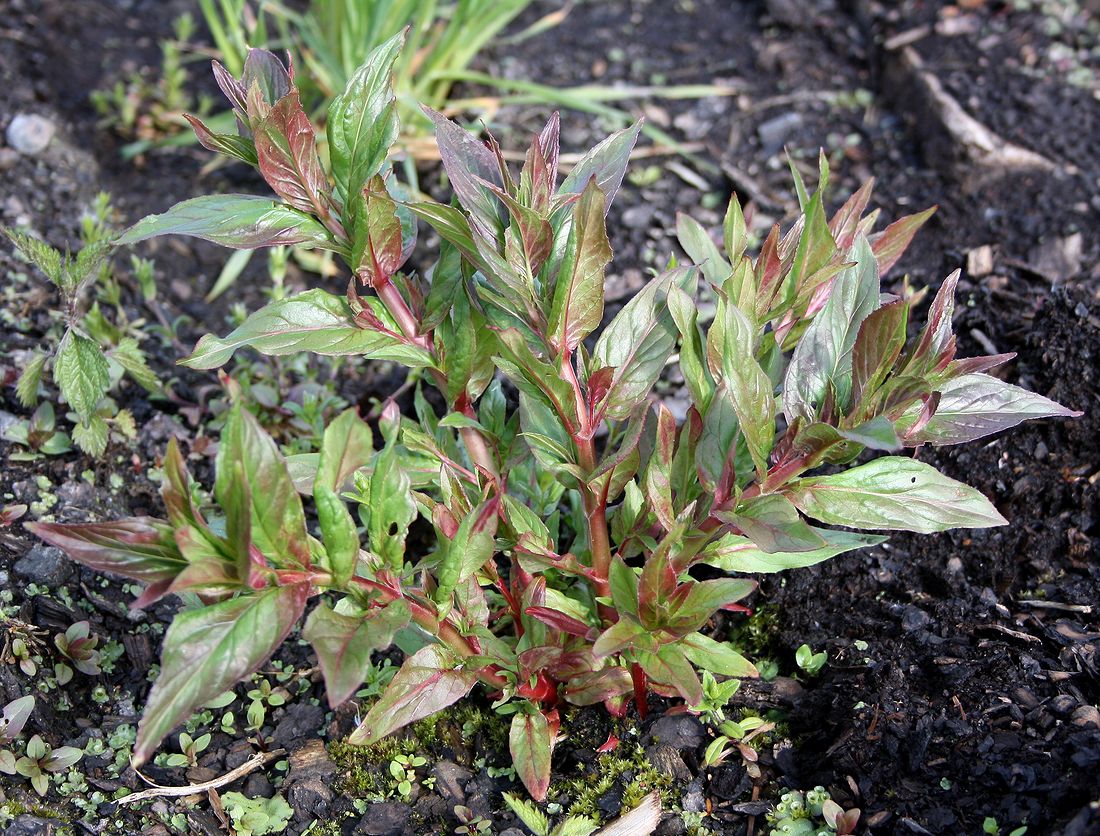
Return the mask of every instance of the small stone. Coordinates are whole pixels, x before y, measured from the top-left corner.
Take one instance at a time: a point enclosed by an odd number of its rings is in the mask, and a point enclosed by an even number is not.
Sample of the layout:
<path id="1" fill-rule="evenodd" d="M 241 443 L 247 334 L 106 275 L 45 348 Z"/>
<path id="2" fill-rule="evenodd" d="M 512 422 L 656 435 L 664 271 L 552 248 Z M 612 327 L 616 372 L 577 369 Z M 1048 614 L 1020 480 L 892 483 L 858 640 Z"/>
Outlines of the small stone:
<path id="1" fill-rule="evenodd" d="M 81 479 L 69 481 L 60 486 L 57 491 L 58 500 L 64 507 L 88 508 L 94 500 L 95 494 L 94 487 L 87 481 Z"/>
<path id="2" fill-rule="evenodd" d="M 685 783 L 691 780 L 692 775 L 679 750 L 673 746 L 661 744 L 648 747 L 645 751 L 647 759 L 657 771 L 671 778 L 676 782 Z"/>
<path id="3" fill-rule="evenodd" d="M 10 148 L 2 148 L 0 151 L 0 170 L 8 170 L 15 166 L 19 158 L 19 154 L 14 150 Z"/>
<path id="4" fill-rule="evenodd" d="M 765 153 L 772 153 L 780 149 L 791 135 L 803 125 L 803 117 L 799 113 L 792 111 L 762 122 L 758 127 L 757 132 Z"/>
<path id="5" fill-rule="evenodd" d="M 688 787 L 682 798 L 682 809 L 687 812 L 700 813 L 706 811 L 706 799 L 702 789 L 700 778 L 696 777 Z"/>
<path id="6" fill-rule="evenodd" d="M 622 219 L 623 226 L 633 229 L 644 229 L 649 227 L 655 213 L 655 207 L 647 203 L 643 203 L 636 206 L 633 206 L 623 212 Z"/>
<path id="7" fill-rule="evenodd" d="M 973 278 L 981 278 L 992 273 L 994 267 L 993 254 L 993 248 L 989 245 L 984 245 L 971 250 L 967 254 L 967 274 Z"/>
<path id="8" fill-rule="evenodd" d="M 3 831 L 3 836 L 51 836 L 60 832 L 60 822 L 27 814 L 16 816 L 14 821 Z"/>
<path id="9" fill-rule="evenodd" d="M 1070 715 L 1078 705 L 1078 701 L 1072 696 L 1068 694 L 1059 694 L 1050 699 L 1048 706 L 1051 711 L 1057 716 L 1064 717 Z"/>
<path id="10" fill-rule="evenodd" d="M 1089 728 L 1100 729 L 1100 711 L 1096 706 L 1090 705 L 1080 705 L 1072 714 L 1070 720 L 1073 725 L 1083 728 Z"/>
<path id="11" fill-rule="evenodd" d="M 244 795 L 250 798 L 271 798 L 274 794 L 275 790 L 272 784 L 264 774 L 260 773 L 253 773 L 247 780 L 244 787 Z"/>
<path id="12" fill-rule="evenodd" d="M 411 809 L 406 805 L 399 802 L 382 802 L 372 804 L 356 826 L 354 833 L 364 836 L 401 836 L 405 831 Z"/>
<path id="13" fill-rule="evenodd" d="M 73 575 L 74 568 L 72 563 L 60 549 L 39 543 L 32 547 L 25 556 L 15 563 L 13 568 L 16 576 L 29 583 L 34 583 L 54 588 L 64 585 Z"/>
<path id="14" fill-rule="evenodd" d="M 254 753 L 251 745 L 245 740 L 235 740 L 228 748 L 226 752 L 224 762 L 227 770 L 235 769 L 243 764 L 251 758 Z"/>
<path id="15" fill-rule="evenodd" d="M 323 708 L 305 703 L 296 703 L 288 707 L 284 715 L 275 726 L 273 737 L 276 744 L 284 748 L 290 749 L 292 743 L 308 738 L 315 737 L 324 725 L 325 713 Z"/>
<path id="16" fill-rule="evenodd" d="M 8 145 L 20 153 L 31 156 L 39 154 L 46 149 L 53 137 L 56 130 L 54 124 L 47 118 L 33 114 L 17 114 L 12 120 L 7 129 L 6 136 Z"/>
<path id="17" fill-rule="evenodd" d="M 665 715 L 653 724 L 642 739 L 643 744 L 656 743 L 680 750 L 686 749 L 695 750 L 706 738 L 705 730 L 697 717 L 686 713 L 682 714 Z"/>
<path id="18" fill-rule="evenodd" d="M 907 632 L 915 632 L 927 628 L 930 624 L 932 619 L 926 612 L 912 605 L 905 607 L 902 619 L 902 628 Z"/>
<path id="19" fill-rule="evenodd" d="M 434 791 L 453 805 L 464 805 L 466 797 L 465 787 L 473 776 L 471 771 L 453 762 L 445 760 L 437 763 L 431 768 L 431 774 L 435 779 Z"/>

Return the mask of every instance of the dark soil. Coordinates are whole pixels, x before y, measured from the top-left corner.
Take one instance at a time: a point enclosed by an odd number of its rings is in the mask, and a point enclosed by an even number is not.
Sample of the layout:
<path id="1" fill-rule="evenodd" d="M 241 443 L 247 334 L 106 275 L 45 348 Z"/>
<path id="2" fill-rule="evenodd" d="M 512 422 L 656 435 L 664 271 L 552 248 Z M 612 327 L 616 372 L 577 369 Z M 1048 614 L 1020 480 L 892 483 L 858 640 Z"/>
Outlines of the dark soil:
<path id="1" fill-rule="evenodd" d="M 790 217 L 796 207 L 782 149 L 811 177 L 820 147 L 832 160 L 834 203 L 872 174 L 886 220 L 937 203 L 941 208 L 889 280 L 933 288 L 955 267 L 965 267 L 955 324 L 963 354 L 1017 351 L 1007 378 L 1085 412 L 1081 420 L 1030 424 L 981 444 L 921 452 L 921 457 L 988 494 L 1011 523 L 1001 530 L 894 538 L 885 546 L 763 581 L 756 605 L 774 616 L 775 630 L 752 647 L 792 675 L 795 648 L 805 643 L 831 657 L 818 677 L 745 685 L 736 700 L 755 710 L 777 709 L 784 723 L 761 749 L 755 783 L 739 762 L 701 770 L 708 732 L 654 702 L 649 720 L 614 724 L 600 711 L 577 712 L 555 759 L 556 800 L 565 811 L 581 800 L 610 821 L 632 792 L 662 789 L 664 802 L 716 833 L 767 833 L 762 813 L 783 788 L 826 787 L 841 804 L 862 808 L 861 833 L 972 834 L 992 816 L 1005 834 L 1025 824 L 1029 834 L 1100 834 L 1100 565 L 1098 557 L 1100 296 L 1100 117 L 1097 18 L 1067 2 L 934 2 L 651 0 L 577 4 L 559 28 L 488 55 L 480 68 L 501 76 L 568 83 L 727 84 L 738 93 L 717 99 L 631 102 L 630 109 L 697 148 L 715 171 L 672 156 L 638 160 L 610 218 L 615 254 L 608 298 L 624 302 L 673 251 L 678 210 L 716 228 L 730 193 L 755 205 L 758 229 Z M 0 17 L 0 130 L 19 112 L 52 118 L 59 134 L 42 155 L 3 157 L 0 222 L 31 225 L 55 245 L 76 239 L 81 211 L 99 189 L 110 191 L 125 223 L 199 192 L 265 190 L 239 166 L 201 173 L 209 154 L 190 148 L 121 161 L 119 137 L 99 127 L 86 92 L 159 60 L 157 44 L 186 0 L 8 0 Z M 290 696 L 252 735 L 241 731 L 250 685 L 238 688 L 236 733 L 217 732 L 191 769 L 150 766 L 147 774 L 164 785 L 208 780 L 241 764 L 254 751 L 285 750 L 258 773 L 223 789 L 266 797 L 280 791 L 293 808 L 291 834 L 321 820 L 348 834 L 454 833 L 456 804 L 492 821 L 494 833 L 520 826 L 499 795 L 512 788 L 501 733 L 482 703 L 416 731 L 416 739 L 364 758 L 319 743 L 337 743 L 355 720 L 352 711 L 329 713 L 307 648 L 291 642 L 264 678 Z M 146 786 L 116 755 L 140 713 L 161 632 L 176 604 L 128 614 L 124 586 L 58 560 L 16 525 L 0 529 L 0 589 L 10 592 L 0 643 L 11 633 L 11 618 L 40 629 L 49 670 L 54 634 L 84 618 L 122 653 L 112 670 L 40 695 L 29 729 L 59 746 L 115 737 L 120 746 L 80 762 L 89 786 L 38 802 L 22 780 L 0 773 L 0 806 L 22 814 L 8 833 L 47 833 L 62 818 L 81 817 L 71 798 L 105 795 L 73 832 L 228 833 L 206 799 L 160 800 L 140 813 L 111 802 L 112 792 Z M 207 477 L 217 428 L 208 424 L 216 379 L 174 367 L 178 346 L 151 338 L 143 344 L 159 374 L 174 380 L 171 399 L 152 402 L 131 385 L 117 394 L 139 421 L 136 440 L 116 440 L 99 462 L 74 453 L 28 463 L 9 459 L 17 447 L 1 440 L 0 504 L 19 502 L 64 521 L 161 512 L 153 474 L 170 435 L 181 437 L 198 478 Z M 262 303 L 263 270 L 255 263 L 228 299 L 210 307 L 201 301 L 225 260 L 219 249 L 170 239 L 157 246 L 160 317 L 181 323 L 182 346 L 208 331 L 224 331 L 230 302 Z M 906 43 L 978 123 L 1051 162 L 1041 171 L 982 166 L 918 104 L 897 56 Z M 31 282 L 7 291 L 0 343 L 0 379 L 7 385 L 51 326 L 48 295 Z M 387 762 L 405 750 L 426 756 L 413 797 L 365 805 L 353 797 L 389 792 Z M 394 384 L 390 369 L 343 369 L 337 382 L 344 401 L 365 403 Z M 494 126 L 506 147 L 518 147 L 548 114 L 544 106 L 502 108 Z M 562 121 L 565 150 L 583 150 L 616 126 L 568 113 Z M 0 663 L 0 705 L 41 685 L 4 658 Z M 0 424 L 26 416 L 9 384 L 0 389 Z M 158 317 L 126 286 L 130 316 Z M 625 742 L 610 756 L 593 753 L 613 731 Z M 210 90 L 200 62 L 191 68 L 195 90 Z M 657 832 L 688 833 L 678 812 Z M 542 1 L 516 27 L 558 7 Z M 3 251 L 0 269 L 27 272 Z M 316 280 L 291 268 L 291 287 Z M 743 621 L 721 626 L 748 636 Z"/>

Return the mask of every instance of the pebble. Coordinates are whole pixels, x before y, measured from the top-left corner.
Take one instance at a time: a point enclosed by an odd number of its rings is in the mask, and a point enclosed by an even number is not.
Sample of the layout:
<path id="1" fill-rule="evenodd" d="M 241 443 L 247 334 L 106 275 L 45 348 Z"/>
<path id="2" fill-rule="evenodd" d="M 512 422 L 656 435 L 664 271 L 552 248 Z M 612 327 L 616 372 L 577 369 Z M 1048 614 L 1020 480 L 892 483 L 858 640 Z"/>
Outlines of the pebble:
<path id="1" fill-rule="evenodd" d="M 914 606 L 910 605 L 905 607 L 901 621 L 903 630 L 907 632 L 915 632 L 927 628 L 932 620 L 928 613 Z"/>
<path id="2" fill-rule="evenodd" d="M 771 153 L 780 149 L 787 140 L 803 123 L 803 117 L 798 113 L 792 111 L 765 121 L 758 126 L 757 132 L 765 153 Z"/>
<path id="3" fill-rule="evenodd" d="M 1050 699 L 1048 706 L 1053 713 L 1057 716 L 1064 717 L 1070 715 L 1078 705 L 1078 701 L 1072 696 L 1068 694 L 1059 694 Z"/>
<path id="4" fill-rule="evenodd" d="M 6 133 L 7 144 L 20 153 L 30 156 L 38 155 L 46 149 L 53 137 L 56 131 L 54 124 L 48 119 L 39 115 L 31 114 L 17 114 L 10 123 Z"/>
<path id="5" fill-rule="evenodd" d="M 647 203 L 643 203 L 629 208 L 622 213 L 622 222 L 624 226 L 633 229 L 643 229 L 649 227 L 655 213 L 655 207 Z"/>
<path id="6" fill-rule="evenodd" d="M 12 823 L 3 831 L 4 836 L 51 836 L 60 832 L 57 821 L 27 814 L 23 814 L 16 817 Z"/>
<path id="7" fill-rule="evenodd" d="M 288 707 L 285 714 L 275 726 L 273 738 L 277 745 L 289 749 L 294 742 L 307 738 L 316 737 L 317 732 L 324 727 L 325 712 L 323 708 L 305 703 L 297 703 Z"/>
<path id="8" fill-rule="evenodd" d="M 15 166 L 19 159 L 19 154 L 14 149 L 8 148 L 2 148 L 0 151 L 0 170 L 7 170 Z"/>
<path id="9" fill-rule="evenodd" d="M 52 588 L 62 586 L 73 574 L 73 565 L 58 548 L 39 543 L 32 547 L 25 556 L 16 562 L 13 567 L 16 576 L 27 582 L 39 584 Z"/>
<path id="10" fill-rule="evenodd" d="M 465 787 L 473 777 L 471 771 L 451 761 L 445 760 L 437 763 L 431 768 L 431 774 L 435 779 L 434 790 L 453 805 L 461 805 L 465 803 L 466 796 Z"/>
<path id="11" fill-rule="evenodd" d="M 678 749 L 696 749 L 706 738 L 705 730 L 698 718 L 687 713 L 667 715 L 663 716 L 653 724 L 642 739 L 643 745 L 654 743 L 665 745 Z"/>
<path id="12" fill-rule="evenodd" d="M 1084 728 L 1089 728 L 1100 729 L 1100 711 L 1096 706 L 1090 705 L 1080 705 L 1073 713 L 1070 719 L 1073 725 Z"/>
<path id="13" fill-rule="evenodd" d="M 408 806 L 399 802 L 382 802 L 372 804 L 356 826 L 354 833 L 364 836 L 401 836 L 405 831 L 410 811 Z"/>

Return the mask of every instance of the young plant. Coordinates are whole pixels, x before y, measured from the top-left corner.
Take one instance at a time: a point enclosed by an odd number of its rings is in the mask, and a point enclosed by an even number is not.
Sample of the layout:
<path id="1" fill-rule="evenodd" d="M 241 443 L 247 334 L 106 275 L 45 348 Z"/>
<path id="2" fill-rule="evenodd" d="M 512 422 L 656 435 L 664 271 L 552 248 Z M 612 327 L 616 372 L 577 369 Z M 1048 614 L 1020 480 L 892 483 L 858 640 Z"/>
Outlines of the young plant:
<path id="1" fill-rule="evenodd" d="M 30 523 L 29 529 L 86 565 L 147 583 L 139 607 L 167 593 L 194 592 L 201 603 L 181 611 L 165 635 L 160 675 L 151 690 L 133 754 L 139 765 L 190 712 L 255 671 L 275 652 L 317 595 L 302 632 L 317 654 L 333 707 L 352 696 L 368 673 L 372 652 L 389 646 L 399 632 L 409 656 L 349 740 L 365 745 L 461 700 L 480 681 L 512 715 L 509 745 L 518 775 L 536 801 L 546 797 L 562 704 L 644 710 L 649 691 L 699 705 L 704 695 L 697 668 L 734 679 L 757 675 L 749 660 L 705 632 L 713 614 L 739 605 L 756 585 L 746 574 L 807 566 L 885 538 L 831 527 L 929 532 L 1006 522 L 983 495 L 898 451 L 975 439 L 1029 418 L 1076 413 L 984 373 L 1008 356 L 958 360 L 950 327 L 955 275 L 943 284 L 922 334 L 906 347 L 909 301 L 882 295 L 878 277 L 897 260 L 927 212 L 874 232 L 867 185 L 829 221 L 824 211 L 825 168 L 814 196 L 796 179 L 804 209 L 789 233 L 774 228 L 755 261 L 745 254 L 749 228 L 735 200 L 726 216 L 724 256 L 695 222 L 681 220 L 684 247 L 700 267 L 674 266 L 654 278 L 604 326 L 604 272 L 611 256 L 604 218 L 624 174 L 639 126 L 609 136 L 560 180 L 557 117 L 534 139 L 517 178 L 497 149 L 431 111 L 455 204 L 405 200 L 384 164 L 399 127 L 390 76 L 400 37 L 379 46 L 327 112 L 330 170 L 322 167 L 312 129 L 286 68 L 270 53 L 251 51 L 241 80 L 217 74 L 240 119 L 240 135 L 216 135 L 195 124 L 205 145 L 256 165 L 280 200 L 224 194 L 195 198 L 139 222 L 119 239 L 124 245 L 169 233 L 194 235 L 238 248 L 304 243 L 336 253 L 352 272 L 346 295 L 315 289 L 270 303 L 224 338 L 205 336 L 185 364 L 215 369 L 245 346 L 273 356 L 304 352 L 402 362 L 418 375 L 414 419 L 387 403 L 375 431 L 351 409 L 325 427 L 319 455 L 288 461 L 240 403 L 231 410 L 218 447 L 212 509 L 199 506 L 175 439 L 165 452 L 162 493 L 168 517 L 73 525 Z M 693 404 L 682 424 L 653 397 L 653 386 L 676 351 Z M 442 239 L 439 258 L 424 278 L 401 271 L 415 241 L 415 217 L 431 225 Z M 705 330 L 694 299 L 701 273 L 718 295 L 717 314 Z M 741 576 L 698 580 L 691 570 L 701 563 Z M 436 531 L 434 545 L 409 536 L 417 519 Z M 311 532 L 301 494 L 311 495 L 319 526 Z M 865 449 L 890 454 L 850 467 Z"/>
<path id="2" fill-rule="evenodd" d="M 72 747 L 64 747 L 52 748 L 36 734 L 27 743 L 25 754 L 16 761 L 15 769 L 18 774 L 30 779 L 31 785 L 40 796 L 44 796 L 49 789 L 49 774 L 63 772 L 78 761 L 83 755 L 82 750 Z"/>
<path id="3" fill-rule="evenodd" d="M 30 717 L 35 707 L 35 699 L 31 694 L 7 703 L 0 713 L 0 747 L 5 747 L 16 741 Z M 7 748 L 0 748 L 0 771 L 9 774 L 16 774 L 17 759 L 13 751 Z"/>
<path id="4" fill-rule="evenodd" d="M 86 620 L 72 624 L 64 634 L 55 635 L 54 641 L 57 648 L 64 657 L 73 663 L 73 667 L 84 674 L 92 676 L 100 674 L 100 654 L 96 647 L 100 638 L 90 632 L 90 623 Z"/>
<path id="5" fill-rule="evenodd" d="M 121 289 L 108 264 L 113 233 L 105 221 L 110 212 L 109 197 L 102 193 L 84 220 L 83 246 L 75 256 L 61 253 L 36 237 L 0 226 L 0 230 L 19 252 L 55 285 L 61 294 L 64 330 L 54 346 L 34 352 L 23 369 L 16 386 L 16 396 L 23 407 L 38 407 L 30 420 L 14 426 L 5 437 L 30 448 L 35 453 L 58 454 L 69 450 L 69 437 L 56 429 L 53 405 L 39 402 L 45 381 L 51 378 L 73 414 L 72 441 L 83 451 L 95 457 L 104 453 L 112 428 L 131 438 L 135 431 L 133 416 L 126 410 L 119 410 L 106 396 L 125 374 L 149 392 L 159 392 L 158 379 L 148 366 L 137 339 L 126 332 L 129 324 L 118 317 L 114 323 L 102 312 L 101 301 L 121 313 Z M 89 307 L 84 300 L 89 288 L 95 288 L 98 296 Z"/>

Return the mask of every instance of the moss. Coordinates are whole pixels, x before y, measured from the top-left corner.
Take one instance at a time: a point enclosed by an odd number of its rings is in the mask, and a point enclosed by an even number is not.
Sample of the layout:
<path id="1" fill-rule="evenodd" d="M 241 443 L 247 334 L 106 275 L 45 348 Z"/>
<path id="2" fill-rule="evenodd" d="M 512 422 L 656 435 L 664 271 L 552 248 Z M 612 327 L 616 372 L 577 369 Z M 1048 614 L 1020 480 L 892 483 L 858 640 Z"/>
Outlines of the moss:
<path id="1" fill-rule="evenodd" d="M 550 785 L 549 797 L 569 799 L 571 804 L 566 812 L 570 815 L 587 816 L 599 821 L 602 817 L 598 804 L 600 798 L 618 784 L 622 785 L 623 809 L 628 810 L 637 805 L 645 795 L 655 790 L 659 791 L 666 807 L 674 803 L 673 779 L 656 769 L 646 756 L 644 748 L 637 744 L 625 752 L 627 744 L 621 744 L 618 751 L 598 757 L 589 773 L 559 781 Z"/>
<path id="2" fill-rule="evenodd" d="M 758 608 L 751 616 L 736 623 L 730 632 L 729 641 L 742 653 L 752 659 L 778 656 L 780 649 L 776 645 L 780 621 L 779 607 L 774 604 L 765 604 Z"/>

